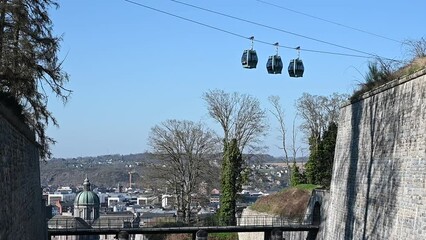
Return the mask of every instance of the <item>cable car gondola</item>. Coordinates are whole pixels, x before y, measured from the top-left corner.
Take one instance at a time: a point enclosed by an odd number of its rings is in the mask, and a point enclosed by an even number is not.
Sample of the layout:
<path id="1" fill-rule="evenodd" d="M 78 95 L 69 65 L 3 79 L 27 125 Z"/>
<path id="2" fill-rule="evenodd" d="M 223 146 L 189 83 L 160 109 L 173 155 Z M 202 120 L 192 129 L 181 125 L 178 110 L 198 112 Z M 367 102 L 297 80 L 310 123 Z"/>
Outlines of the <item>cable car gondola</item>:
<path id="1" fill-rule="evenodd" d="M 280 56 L 276 55 L 272 56 L 269 56 L 268 60 L 266 65 L 268 73 L 271 74 L 281 74 L 283 68 L 283 64 Z"/>
<path id="2" fill-rule="evenodd" d="M 304 66 L 302 60 L 298 59 L 291 59 L 288 68 L 288 72 L 290 77 L 303 77 L 304 70 Z"/>
<path id="3" fill-rule="evenodd" d="M 253 43 L 254 37 L 250 37 L 250 38 L 252 42 L 251 49 L 245 50 L 244 51 L 241 58 L 241 62 L 243 67 L 249 69 L 256 68 L 258 61 L 258 59 L 257 54 L 255 50 L 253 50 Z"/>
<path id="4" fill-rule="evenodd" d="M 256 68 L 258 61 L 257 54 L 255 50 L 249 49 L 251 50 L 244 50 L 243 54 L 241 58 L 241 62 L 243 67 L 249 69 Z"/>
<path id="5" fill-rule="evenodd" d="M 288 72 L 290 77 L 303 77 L 304 69 L 303 61 L 300 58 L 299 60 L 300 51 L 300 47 L 297 47 L 296 50 L 298 50 L 298 57 L 299 58 L 290 60 L 290 62 L 288 68 Z"/>
<path id="6" fill-rule="evenodd" d="M 267 71 L 270 74 L 281 74 L 283 68 L 283 64 L 281 58 L 278 54 L 278 43 L 273 44 L 275 45 L 277 49 L 276 51 L 277 51 L 276 55 L 270 56 L 269 57 L 266 65 Z"/>

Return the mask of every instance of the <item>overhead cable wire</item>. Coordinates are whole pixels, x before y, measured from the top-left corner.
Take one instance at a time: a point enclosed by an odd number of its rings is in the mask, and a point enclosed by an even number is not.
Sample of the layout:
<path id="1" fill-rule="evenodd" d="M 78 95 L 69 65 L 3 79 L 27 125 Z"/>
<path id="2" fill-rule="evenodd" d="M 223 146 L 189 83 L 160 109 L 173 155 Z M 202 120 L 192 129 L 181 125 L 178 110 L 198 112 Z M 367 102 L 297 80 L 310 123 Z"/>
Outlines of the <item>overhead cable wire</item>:
<path id="1" fill-rule="evenodd" d="M 200 22 L 184 17 L 171 13 L 155 8 L 136 2 L 129 0 L 123 0 L 125 1 L 132 4 L 142 7 L 158 12 L 171 16 L 190 22 L 219 31 L 223 32 L 239 37 L 244 38 L 248 38 L 244 36 L 236 33 L 219 28 L 206 24 Z"/>
<path id="2" fill-rule="evenodd" d="M 295 50 L 298 50 L 308 52 L 320 53 L 322 54 L 337 55 L 344 56 L 362 58 L 371 58 L 371 56 L 361 55 L 351 54 L 343 53 L 331 52 L 327 51 L 315 50 L 297 47 L 292 47 L 281 45 L 279 43 L 278 47 L 283 48 Z M 252 41 L 256 42 L 272 46 L 277 46 L 273 43 L 270 43 L 265 41 L 259 40 L 258 41 L 255 37 Z M 249 37 L 243 37 L 246 39 L 252 39 Z M 378 56 L 373 56 L 376 57 Z"/>
<path id="3" fill-rule="evenodd" d="M 194 20 L 184 17 L 168 12 L 153 7 L 147 6 L 147 5 L 130 0 L 123 0 L 123 1 L 145 8 L 177 18 L 199 25 L 219 31 L 225 33 L 241 38 L 248 39 L 249 41 L 251 37 L 247 37 L 243 35 L 233 32 L 220 28 L 207 24 Z M 376 58 L 380 56 L 368 53 L 364 53 L 367 55 L 358 55 L 352 54 L 340 53 L 325 51 L 316 50 L 300 48 L 301 51 L 320 53 L 325 54 L 345 56 L 351 57 L 364 58 L 371 58 L 373 57 Z M 272 43 L 256 39 L 253 40 L 253 41 L 264 44 L 274 46 L 276 46 Z M 295 50 L 299 48 L 295 47 L 291 47 L 282 45 L 278 45 L 278 47 L 290 49 L 294 49 Z M 393 61 L 395 60 L 384 58 L 383 59 L 391 60 Z"/>
<path id="4" fill-rule="evenodd" d="M 187 3 L 176 0 L 169 0 L 173 2 L 201 10 L 219 15 L 230 18 L 248 23 L 262 27 L 282 32 L 292 35 L 307 39 L 325 44 L 356 52 L 371 56 L 372 57 L 380 57 L 376 54 L 374 54 L 363 51 L 333 43 L 315 38 L 292 32 L 282 29 L 259 23 L 249 20 L 222 13 L 220 12 L 197 6 L 192 4 Z M 381 57 L 383 59 L 394 61 L 393 59 Z"/>
<path id="5" fill-rule="evenodd" d="M 298 11 L 282 6 L 276 4 L 261 0 L 255 0 L 258 2 L 268 5 L 285 10 L 305 16 L 318 20 L 332 24 L 342 27 L 360 32 L 377 37 L 395 42 L 402 44 L 407 44 L 401 41 L 381 35 L 350 26 L 333 21 L 322 18 Z"/>

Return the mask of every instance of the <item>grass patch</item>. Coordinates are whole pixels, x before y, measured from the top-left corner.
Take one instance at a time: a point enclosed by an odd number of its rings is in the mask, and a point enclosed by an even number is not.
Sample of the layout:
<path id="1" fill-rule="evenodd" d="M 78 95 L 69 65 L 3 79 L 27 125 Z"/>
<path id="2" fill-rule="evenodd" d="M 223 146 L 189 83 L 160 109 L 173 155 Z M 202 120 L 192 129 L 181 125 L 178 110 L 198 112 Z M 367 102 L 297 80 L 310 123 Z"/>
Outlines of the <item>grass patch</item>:
<path id="1" fill-rule="evenodd" d="M 262 197 L 255 202 L 251 207 L 251 209 L 260 212 L 262 212 L 296 220 L 301 220 L 304 215 L 313 189 L 319 188 L 321 186 L 310 184 L 302 184 L 295 187 L 287 188 L 280 192 L 267 196 Z"/>
<path id="2" fill-rule="evenodd" d="M 208 239 L 213 240 L 238 240 L 238 233 L 209 233 L 208 235 Z"/>
<path id="3" fill-rule="evenodd" d="M 315 189 L 321 188 L 323 186 L 311 184 L 300 184 L 296 186 L 295 187 L 295 188 L 303 190 L 311 191 Z"/>
<path id="4" fill-rule="evenodd" d="M 422 69 L 426 68 L 426 57 L 421 57 L 423 58 L 417 58 L 415 59 L 405 66 L 401 68 L 395 72 L 395 77 L 397 77 L 397 78 L 412 74 Z"/>

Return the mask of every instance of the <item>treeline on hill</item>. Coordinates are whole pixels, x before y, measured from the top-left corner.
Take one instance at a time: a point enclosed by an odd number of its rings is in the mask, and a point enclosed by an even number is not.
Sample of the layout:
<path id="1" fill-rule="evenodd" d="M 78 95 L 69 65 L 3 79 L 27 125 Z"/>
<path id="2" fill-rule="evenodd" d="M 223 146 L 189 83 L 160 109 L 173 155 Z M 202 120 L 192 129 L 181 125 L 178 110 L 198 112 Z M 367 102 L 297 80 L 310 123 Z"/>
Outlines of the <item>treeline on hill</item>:
<path id="1" fill-rule="evenodd" d="M 81 185 L 86 175 L 87 174 L 94 186 L 109 187 L 115 187 L 119 185 L 126 187 L 129 185 L 129 172 L 132 172 L 132 186 L 137 187 L 143 187 L 160 185 L 157 180 L 153 180 L 148 177 L 148 173 L 155 164 L 160 164 L 159 158 L 153 153 L 143 153 L 123 155 L 117 154 L 88 157 L 66 158 L 54 158 L 48 161 L 40 162 L 41 180 L 41 185 L 46 186 L 50 185 L 57 186 L 64 186 L 66 185 L 77 186 Z M 253 154 L 246 156 L 250 164 L 258 164 L 282 162 L 282 158 L 280 158 L 265 154 Z M 217 161 L 217 165 L 221 164 L 221 157 L 213 156 L 211 157 Z M 301 158 L 297 160 L 304 161 Z"/>

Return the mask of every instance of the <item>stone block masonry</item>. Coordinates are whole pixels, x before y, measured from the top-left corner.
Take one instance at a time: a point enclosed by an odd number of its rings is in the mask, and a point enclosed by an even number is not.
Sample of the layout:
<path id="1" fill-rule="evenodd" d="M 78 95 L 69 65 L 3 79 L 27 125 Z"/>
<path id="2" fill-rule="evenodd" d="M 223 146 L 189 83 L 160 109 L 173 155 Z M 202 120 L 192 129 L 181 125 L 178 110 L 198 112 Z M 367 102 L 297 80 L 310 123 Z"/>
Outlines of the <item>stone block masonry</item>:
<path id="1" fill-rule="evenodd" d="M 321 233 L 321 239 L 426 239 L 426 69 L 409 76 L 393 81 L 379 88 L 365 94 L 357 101 L 347 105 L 341 109 L 329 203 L 324 229 Z"/>
<path id="2" fill-rule="evenodd" d="M 18 239 L 23 240 L 40 240 L 47 239 L 47 231 L 40 182 L 39 157 L 37 145 L 33 132 L 15 116 L 0 102 L 0 240 Z"/>

